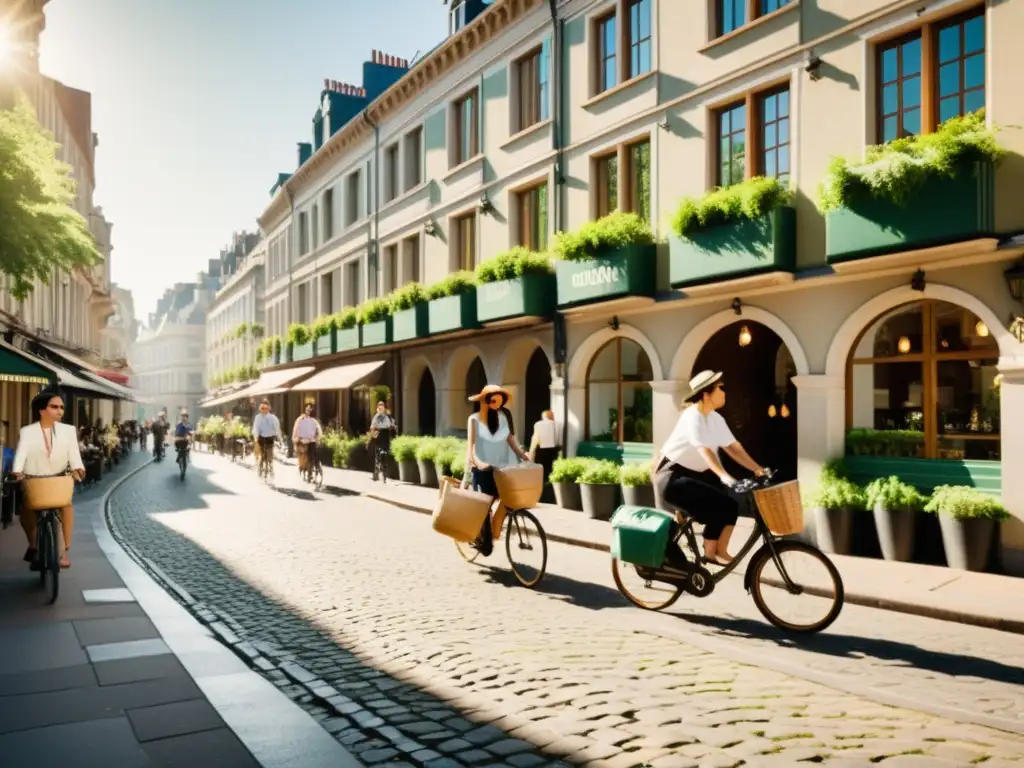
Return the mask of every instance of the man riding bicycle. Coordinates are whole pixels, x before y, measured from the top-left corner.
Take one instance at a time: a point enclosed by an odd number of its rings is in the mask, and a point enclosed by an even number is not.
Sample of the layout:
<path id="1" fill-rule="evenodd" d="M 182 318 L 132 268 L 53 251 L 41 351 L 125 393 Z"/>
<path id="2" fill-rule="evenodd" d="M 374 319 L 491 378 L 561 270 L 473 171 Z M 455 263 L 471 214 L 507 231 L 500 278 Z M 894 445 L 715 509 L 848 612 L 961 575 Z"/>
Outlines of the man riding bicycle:
<path id="1" fill-rule="evenodd" d="M 273 461 L 273 450 L 274 440 L 281 435 L 280 425 L 278 419 L 270 410 L 270 404 L 267 399 L 263 399 L 260 404 L 258 412 L 254 419 L 252 427 L 252 433 L 255 440 L 255 450 L 258 463 L 265 454 L 268 462 Z"/>
<path id="2" fill-rule="evenodd" d="M 190 441 L 194 433 L 194 429 L 189 422 L 189 415 L 187 410 L 181 410 L 180 419 L 174 430 L 174 440 L 176 449 L 179 453 L 188 451 Z"/>
<path id="3" fill-rule="evenodd" d="M 295 422 L 293 427 L 292 440 L 295 446 L 300 474 L 315 467 L 317 446 L 319 440 L 322 436 L 322 427 L 314 416 L 314 403 L 306 403 L 303 414 Z"/>
<path id="4" fill-rule="evenodd" d="M 378 401 L 375 414 L 370 424 L 371 446 L 371 456 L 373 460 L 373 480 L 378 481 L 378 464 L 377 460 L 378 453 L 382 453 L 380 465 L 383 469 L 385 458 L 389 455 L 391 438 L 396 429 L 395 421 L 386 410 L 386 404 L 382 401 Z"/>

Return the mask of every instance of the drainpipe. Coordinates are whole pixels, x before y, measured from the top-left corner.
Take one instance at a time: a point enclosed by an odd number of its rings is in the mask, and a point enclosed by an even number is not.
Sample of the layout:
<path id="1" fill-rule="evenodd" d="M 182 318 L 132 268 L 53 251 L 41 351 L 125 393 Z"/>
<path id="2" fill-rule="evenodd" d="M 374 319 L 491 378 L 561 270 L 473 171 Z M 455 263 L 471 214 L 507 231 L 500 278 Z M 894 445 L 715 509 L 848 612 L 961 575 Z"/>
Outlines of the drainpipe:
<path id="1" fill-rule="evenodd" d="M 373 157 L 374 179 L 373 219 L 372 236 L 368 237 L 369 254 L 372 255 L 374 278 L 377 289 L 374 294 L 379 294 L 379 216 L 380 184 L 380 166 L 379 159 L 380 139 L 379 124 L 369 117 L 369 108 L 362 110 L 361 116 L 364 122 L 374 130 L 374 153 Z"/>

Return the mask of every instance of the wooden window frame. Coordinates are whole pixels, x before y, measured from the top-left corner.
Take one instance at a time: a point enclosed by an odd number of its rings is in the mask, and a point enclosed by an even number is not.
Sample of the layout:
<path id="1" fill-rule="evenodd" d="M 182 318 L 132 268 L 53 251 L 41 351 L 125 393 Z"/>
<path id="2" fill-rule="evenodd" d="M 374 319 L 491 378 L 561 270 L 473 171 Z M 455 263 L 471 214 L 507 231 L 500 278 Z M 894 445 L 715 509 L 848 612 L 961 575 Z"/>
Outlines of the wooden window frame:
<path id="1" fill-rule="evenodd" d="M 459 96 L 453 103 L 453 126 L 454 130 L 453 153 L 451 167 L 457 167 L 475 158 L 480 152 L 480 139 L 479 135 L 480 119 L 480 108 L 479 91 L 476 87 Z M 464 109 L 466 103 L 471 101 L 473 107 L 471 114 L 472 123 L 470 127 L 468 147 L 463 147 Z"/>
<path id="2" fill-rule="evenodd" d="M 590 95 L 595 98 L 634 80 L 647 76 L 656 70 L 656 49 L 655 38 L 657 33 L 653 5 L 655 0 L 651 0 L 650 36 L 637 41 L 638 45 L 649 40 L 651 62 L 650 69 L 645 72 L 632 73 L 632 53 L 634 45 L 631 14 L 632 8 L 641 0 L 615 0 L 611 4 L 591 16 L 589 24 L 590 36 L 590 60 L 591 64 Z M 613 19 L 616 26 L 614 32 L 615 50 L 610 52 L 604 51 L 604 36 L 602 32 L 603 24 Z M 605 61 L 615 57 L 615 67 L 616 83 L 604 84 Z"/>
<path id="3" fill-rule="evenodd" d="M 632 179 L 632 164 L 631 149 L 637 145 L 646 143 L 651 145 L 651 171 L 654 172 L 653 146 L 650 133 L 644 133 L 627 139 L 613 147 L 601 151 L 591 156 L 591 209 L 592 217 L 597 218 L 608 213 L 619 211 L 630 212 L 636 209 Z M 599 170 L 600 164 L 613 156 L 617 158 L 617 197 L 616 206 L 605 213 L 601 214 L 601 201 L 605 198 L 604 187 Z M 652 195 L 651 205 L 653 214 L 653 192 L 654 186 L 653 181 L 651 185 Z"/>
<path id="4" fill-rule="evenodd" d="M 761 115 L 761 97 L 788 90 L 790 94 L 790 120 L 794 113 L 794 103 L 790 77 L 786 76 L 740 95 L 732 97 L 708 107 L 708 133 L 713 139 L 709 153 L 708 182 L 708 189 L 719 188 L 718 175 L 720 163 L 720 148 L 719 117 L 722 112 L 734 108 L 742 103 L 746 105 L 746 127 L 745 166 L 744 179 L 750 179 L 758 173 L 762 151 L 760 132 L 762 126 Z M 792 124 L 791 122 L 790 159 L 790 178 L 793 178 Z"/>
<path id="5" fill-rule="evenodd" d="M 789 121 L 788 139 L 783 143 L 778 142 L 778 129 L 776 128 L 777 141 L 772 148 L 776 153 L 776 174 L 772 177 L 779 178 L 777 156 L 780 148 L 785 147 L 789 149 L 789 167 L 786 172 L 787 180 L 792 180 L 793 154 L 793 106 L 791 90 L 788 83 L 770 89 L 758 91 L 753 101 L 756 111 L 755 119 L 756 135 L 754 142 L 758 152 L 754 158 L 753 175 L 766 176 L 765 159 L 765 153 L 768 148 L 764 143 L 763 132 L 769 123 L 765 120 L 764 111 L 764 101 L 768 98 L 776 96 L 784 92 L 789 95 L 789 108 L 785 119 Z M 770 121 L 778 126 L 780 119 L 777 113 L 775 121 Z"/>
<path id="6" fill-rule="evenodd" d="M 546 178 L 542 180 L 514 190 L 517 221 L 516 220 L 517 238 L 516 245 L 535 251 L 545 251 L 550 240 L 550 189 Z M 541 233 L 539 221 L 537 225 L 539 239 L 538 243 L 531 242 L 534 228 L 533 214 L 540 210 L 534 211 L 533 195 L 545 189 L 548 196 L 548 214 Z"/>
<path id="7" fill-rule="evenodd" d="M 391 202 L 398 198 L 402 193 L 401 179 L 401 142 L 396 141 L 385 148 L 384 152 L 387 186 L 385 203 Z"/>
<path id="8" fill-rule="evenodd" d="M 403 139 L 404 144 L 402 156 L 403 174 L 403 191 L 407 192 L 423 183 L 424 173 L 424 131 L 423 126 L 419 125 L 404 134 Z M 410 147 L 416 145 L 416 162 L 414 166 L 407 157 L 407 153 Z M 411 177 L 409 171 L 413 171 Z"/>
<path id="9" fill-rule="evenodd" d="M 623 0 L 622 8 L 623 24 L 622 37 L 624 50 L 623 83 L 645 75 L 654 70 L 654 19 L 653 6 L 654 0 L 648 0 L 651 18 L 649 20 L 649 33 L 647 37 L 634 39 L 634 33 L 632 15 L 633 8 L 646 0 Z M 634 72 L 632 67 L 634 50 L 640 47 L 644 42 L 648 43 L 650 51 L 650 69 L 644 72 L 638 71 Z"/>
<path id="10" fill-rule="evenodd" d="M 784 12 L 791 6 L 797 5 L 801 0 L 789 0 L 775 9 L 767 10 L 765 6 L 765 0 L 743 0 L 744 23 L 727 32 L 723 32 L 722 22 L 723 18 L 723 2 L 729 2 L 733 0 L 707 0 L 708 20 L 708 38 L 710 43 L 722 38 L 727 38 L 741 32 L 760 20 L 771 17 Z"/>
<path id="11" fill-rule="evenodd" d="M 618 86 L 624 80 L 622 76 L 622 59 L 620 52 L 622 37 L 622 27 L 620 23 L 618 11 L 619 4 L 617 1 L 615 6 L 610 10 L 595 18 L 591 24 L 594 31 L 594 81 L 592 91 L 595 96 L 604 93 Z M 609 53 L 605 48 L 605 38 L 604 27 L 609 21 L 616 25 L 614 30 L 615 48 Z M 608 61 L 614 59 L 614 70 L 616 74 L 616 82 L 609 84 L 604 81 Z"/>
<path id="12" fill-rule="evenodd" d="M 939 443 L 943 436 L 939 434 L 937 421 L 938 379 L 938 366 L 940 362 L 959 361 L 974 361 L 999 358 L 998 347 L 982 350 L 959 350 L 948 352 L 936 351 L 937 329 L 935 310 L 937 304 L 952 304 L 967 313 L 971 310 L 961 306 L 935 299 L 922 299 L 906 303 L 902 306 L 921 305 L 922 327 L 921 351 L 878 357 L 855 357 L 855 353 L 864 337 L 882 317 L 897 310 L 901 306 L 893 307 L 871 321 L 857 335 L 847 358 L 845 370 L 845 424 L 847 433 L 852 429 L 854 393 L 854 365 L 871 365 L 873 370 L 875 364 L 919 363 L 922 367 L 922 408 L 924 427 L 924 459 L 945 460 L 938 457 Z M 977 439 L 997 442 L 1001 440 L 1001 434 L 986 434 L 974 435 L 952 434 L 949 439 Z"/>
<path id="13" fill-rule="evenodd" d="M 621 160 L 619 147 L 591 157 L 593 183 L 591 185 L 591 200 L 592 217 L 596 219 L 602 217 L 620 209 L 622 197 L 621 180 Z M 616 199 L 614 207 L 603 210 L 603 203 L 608 197 L 609 180 L 601 170 L 603 164 L 613 158 L 618 162 L 615 170 L 616 190 Z"/>
<path id="14" fill-rule="evenodd" d="M 623 342 L 632 342 L 647 355 L 646 350 L 632 339 L 617 336 L 601 346 L 588 363 L 584 380 L 584 439 L 588 441 L 592 439 L 590 419 L 590 384 L 617 384 L 616 398 L 617 418 L 617 431 L 615 443 L 621 447 L 624 443 L 623 439 L 624 426 L 623 409 L 625 389 L 635 389 L 644 387 L 651 388 L 650 382 L 636 381 L 624 382 L 622 378 L 622 348 Z M 600 358 L 600 354 L 611 345 L 616 345 L 616 379 L 591 380 L 591 373 L 594 363 Z M 648 366 L 652 364 L 648 357 Z"/>
<path id="15" fill-rule="evenodd" d="M 475 210 L 452 216 L 450 229 L 454 234 L 451 239 L 455 248 L 455 271 L 467 270 L 471 271 L 475 269 L 476 263 L 477 214 Z M 467 222 L 471 222 L 468 254 L 469 258 L 467 265 L 466 233 L 465 228 Z"/>
<path id="16" fill-rule="evenodd" d="M 516 79 L 516 112 L 513 133 L 522 132 L 545 121 L 548 117 L 545 113 L 545 95 L 542 87 L 544 63 L 544 44 L 535 47 L 515 61 Z M 547 78 L 548 94 L 550 94 L 550 78 Z"/>

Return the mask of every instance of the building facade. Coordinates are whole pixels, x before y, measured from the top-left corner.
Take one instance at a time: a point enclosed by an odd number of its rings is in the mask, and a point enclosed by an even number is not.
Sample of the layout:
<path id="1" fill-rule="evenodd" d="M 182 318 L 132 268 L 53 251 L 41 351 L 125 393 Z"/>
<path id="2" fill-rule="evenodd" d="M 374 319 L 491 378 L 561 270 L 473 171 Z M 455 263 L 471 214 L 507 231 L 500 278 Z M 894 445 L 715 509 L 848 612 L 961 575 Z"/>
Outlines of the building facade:
<path id="1" fill-rule="evenodd" d="M 207 313 L 206 338 L 207 384 L 212 389 L 218 389 L 227 382 L 241 366 L 255 365 L 256 349 L 265 332 L 264 302 L 265 298 L 265 272 L 267 249 L 265 241 L 260 241 L 257 235 L 235 233 L 232 247 L 222 252 L 219 287 Z"/>
<path id="2" fill-rule="evenodd" d="M 1023 112 L 1011 75 L 1019 66 L 1013 31 L 1024 25 L 1024 0 L 916 3 L 899 0 L 865 0 L 854 12 L 842 1 L 706 0 L 686 4 L 661 0 L 571 0 L 556 7 L 538 0 L 502 0 L 470 12 L 450 37 L 407 70 L 398 60 L 399 80 L 310 152 L 300 147 L 298 169 L 279 176 L 259 223 L 269 244 L 266 301 L 269 334 L 384 294 L 412 280 L 431 284 L 516 245 L 544 251 L 557 231 L 570 231 L 613 211 L 632 211 L 648 221 L 661 240 L 646 268 L 649 288 L 624 285 L 622 272 L 596 266 L 558 283 L 559 312 L 553 319 L 529 317 L 396 343 L 313 358 L 316 368 L 379 359 L 376 383 L 388 383 L 404 432 L 457 433 L 465 429 L 469 396 L 486 380 L 512 389 L 515 423 L 529 425 L 543 407 L 554 409 L 568 453 L 645 460 L 668 437 L 689 378 L 703 368 L 723 369 L 729 382 L 728 420 L 754 456 L 813 487 L 824 462 L 845 455 L 851 429 L 915 431 L 915 448 L 899 470 L 944 482 L 969 484 L 998 495 L 1014 517 L 1001 528 L 1004 566 L 1024 571 L 1024 480 L 1001 468 L 1024 463 L 1024 438 L 1005 427 L 1024 418 L 1024 345 L 1008 320 L 1022 316 L 1019 284 L 1008 278 L 1020 262 L 1024 214 L 1013 191 L 1024 181 L 1024 135 L 1008 128 L 997 135 L 1008 155 L 996 170 L 979 169 L 974 190 L 915 226 L 889 225 L 895 207 L 855 220 L 821 212 L 815 202 L 834 157 L 860 159 L 868 147 L 908 135 L 933 132 L 942 121 L 983 108 L 989 126 L 1019 125 Z M 736 268 L 736 242 L 688 248 L 672 233 L 671 220 L 681 201 L 756 176 L 775 177 L 793 189 L 793 201 L 767 231 L 746 233 L 751 241 L 788 237 L 788 255 L 762 249 L 757 262 Z M 940 223 L 965 211 L 977 221 L 943 237 Z M 864 479 L 895 464 L 886 464 L 849 457 Z M 294 412 L 298 396 L 282 396 L 279 407 Z"/>

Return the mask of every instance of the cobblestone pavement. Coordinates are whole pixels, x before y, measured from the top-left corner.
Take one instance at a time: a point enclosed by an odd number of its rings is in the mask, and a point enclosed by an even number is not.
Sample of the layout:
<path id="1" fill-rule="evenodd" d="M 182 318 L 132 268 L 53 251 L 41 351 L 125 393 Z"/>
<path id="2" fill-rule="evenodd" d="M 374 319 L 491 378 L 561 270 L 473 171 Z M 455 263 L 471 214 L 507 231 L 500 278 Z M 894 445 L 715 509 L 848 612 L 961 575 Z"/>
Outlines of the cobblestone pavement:
<path id="1" fill-rule="evenodd" d="M 769 656 L 777 654 L 874 684 L 1013 718 L 1021 718 L 1020 643 L 1013 635 L 850 606 L 826 637 L 804 647 L 788 647 L 762 621 L 739 585 L 727 582 L 703 604 L 679 603 L 685 616 L 651 615 L 626 606 L 612 586 L 606 554 L 550 544 L 549 573 L 538 592 L 514 586 L 500 547 L 482 568 L 461 561 L 451 543 L 431 531 L 426 517 L 360 498 L 285 487 L 268 490 L 248 470 L 199 454 L 183 487 L 163 466 L 148 467 L 114 494 L 110 513 L 115 532 L 183 591 L 181 598 L 225 640 L 306 708 L 365 764 L 390 763 L 436 766 L 512 765 L 521 768 L 567 762 L 615 766 L 680 766 L 791 765 L 799 761 L 844 765 L 1024 765 L 1024 736 L 879 703 L 777 671 L 745 665 L 658 632 L 694 626 L 733 644 L 721 631 L 745 633 L 743 643 Z M 284 486 L 295 468 L 277 467 Z"/>

